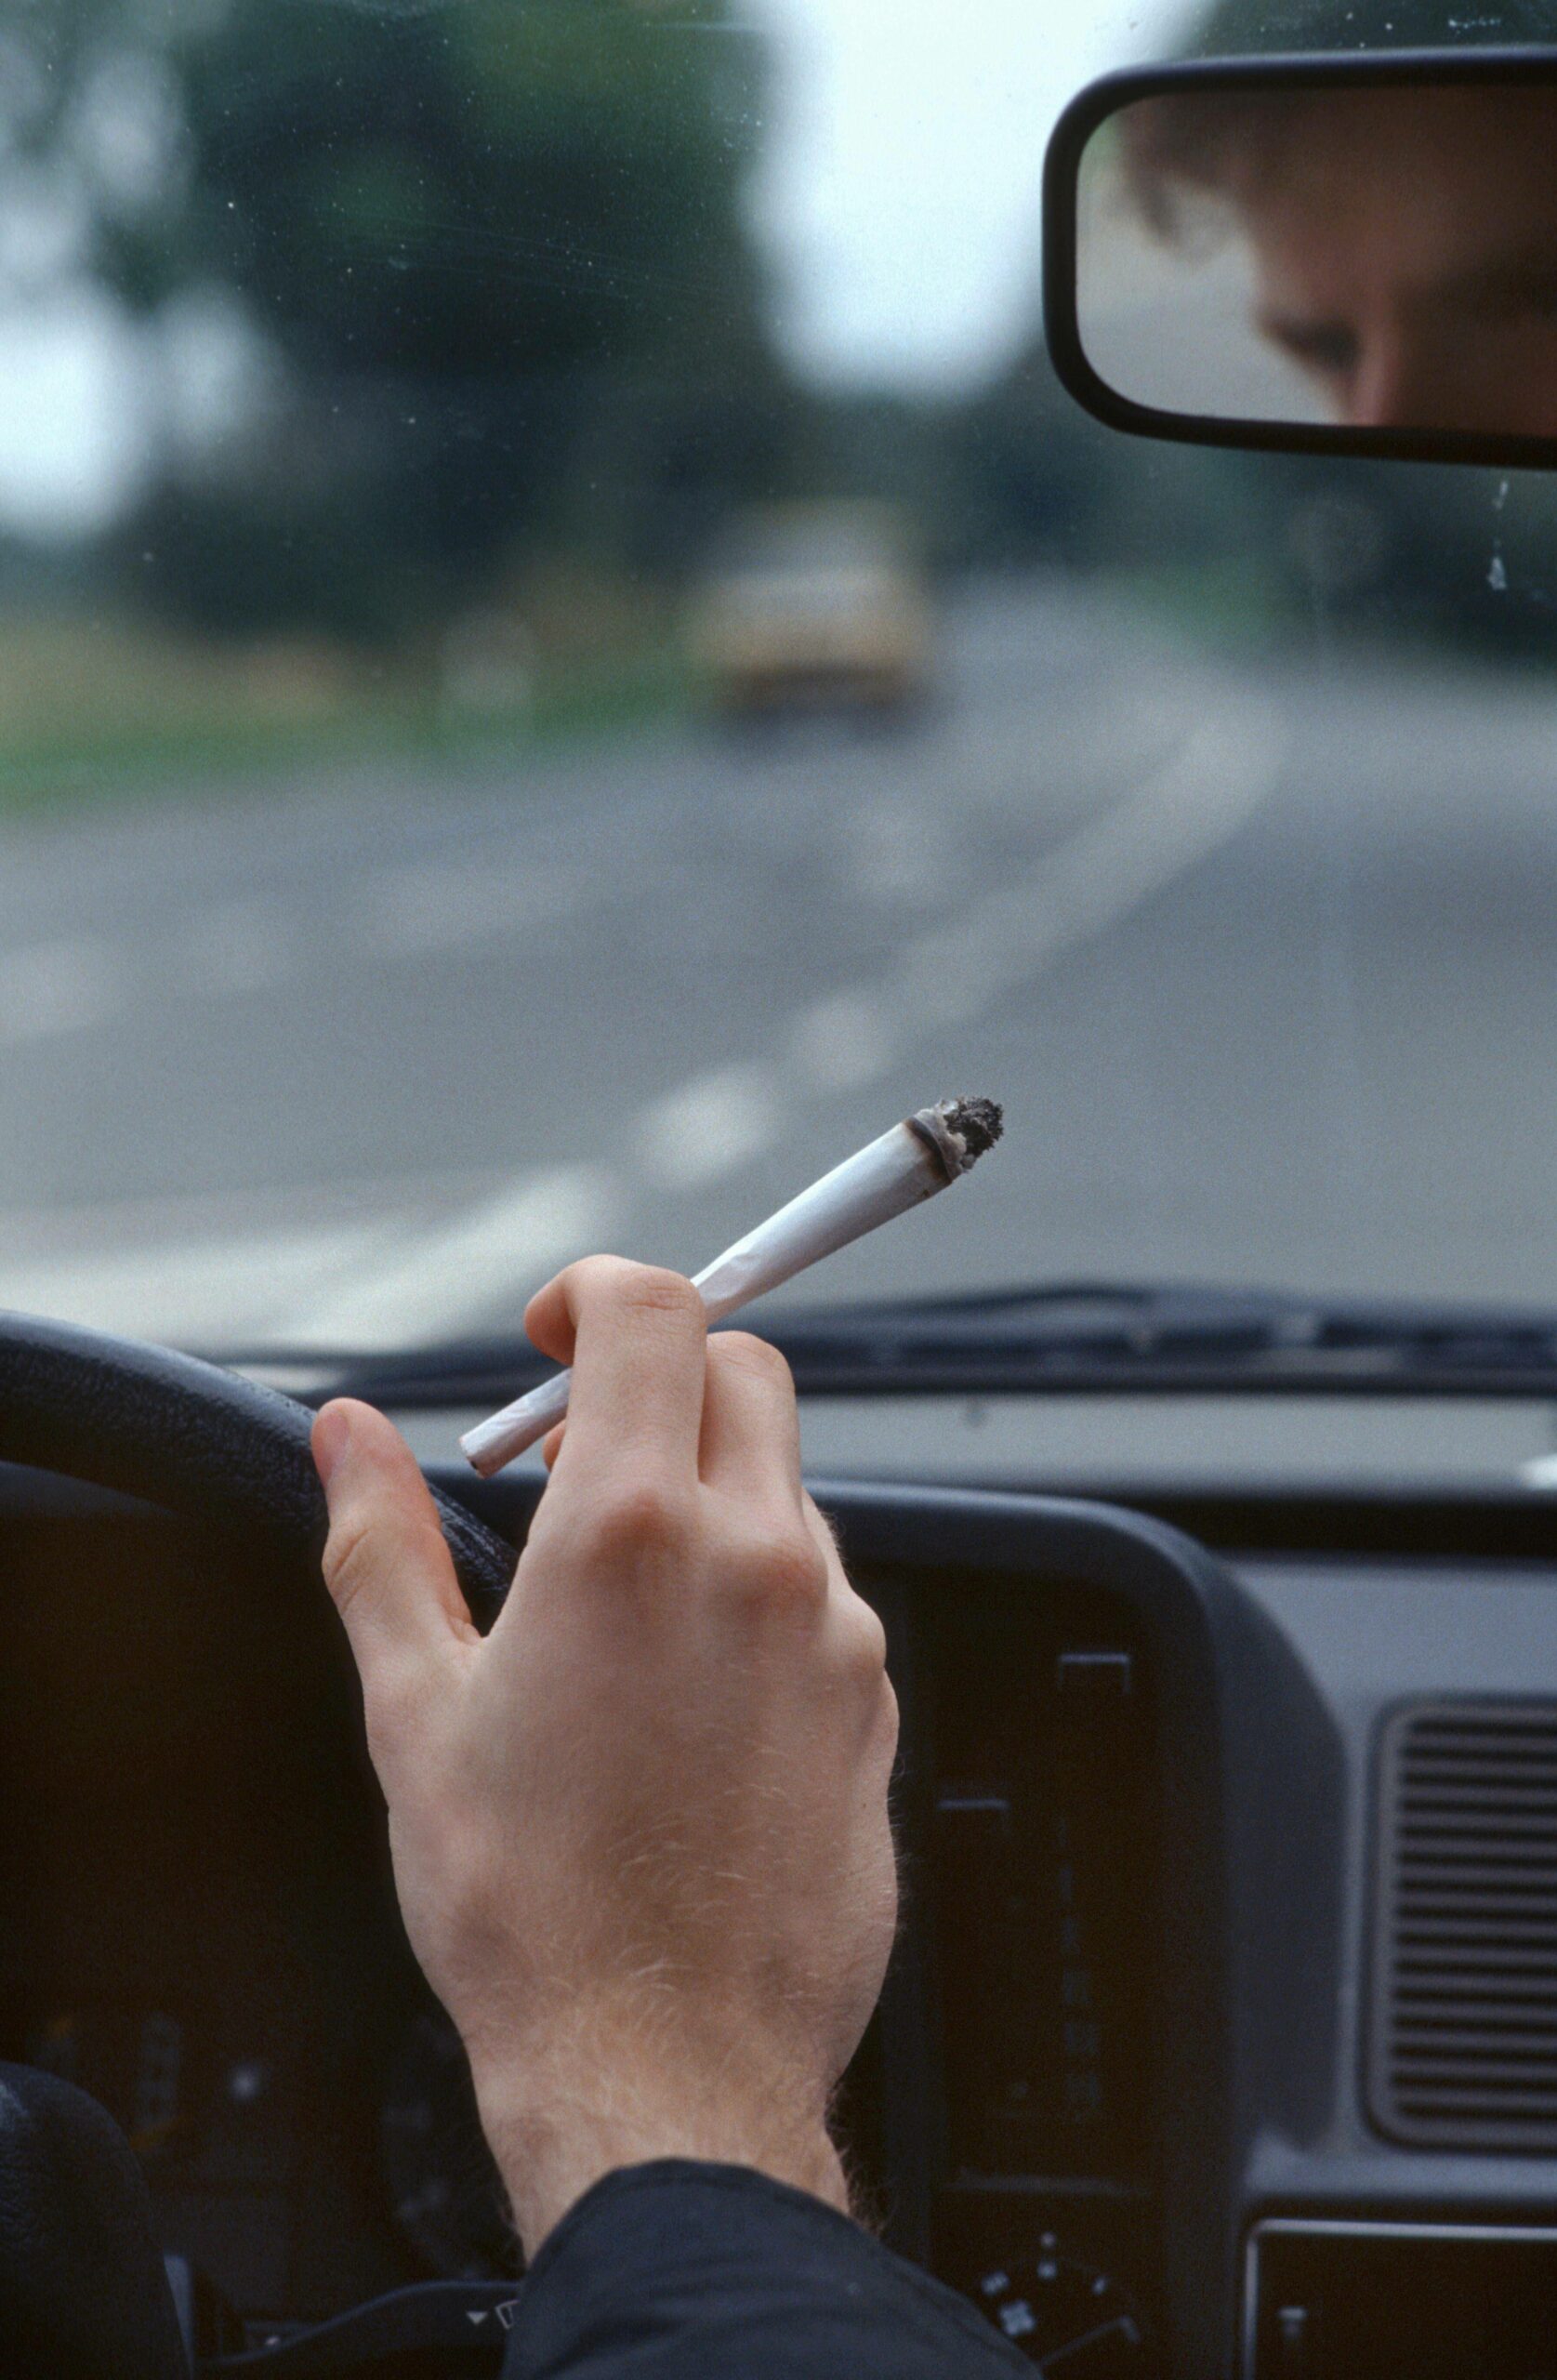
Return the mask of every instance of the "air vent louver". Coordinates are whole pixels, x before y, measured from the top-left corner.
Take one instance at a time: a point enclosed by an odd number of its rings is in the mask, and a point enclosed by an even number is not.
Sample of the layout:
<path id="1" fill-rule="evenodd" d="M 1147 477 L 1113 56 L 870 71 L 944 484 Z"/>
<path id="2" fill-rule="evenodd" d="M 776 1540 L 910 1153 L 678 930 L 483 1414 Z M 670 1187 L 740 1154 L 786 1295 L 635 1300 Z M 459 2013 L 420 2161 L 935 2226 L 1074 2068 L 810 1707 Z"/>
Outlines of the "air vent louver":
<path id="1" fill-rule="evenodd" d="M 1373 2116 L 1385 2132 L 1412 2145 L 1537 2150 L 1557 2147 L 1557 1702 L 1450 1701 L 1414 1707 L 1391 1721 L 1382 1744 L 1379 1888 L 1377 1906 L 1369 2085 Z"/>

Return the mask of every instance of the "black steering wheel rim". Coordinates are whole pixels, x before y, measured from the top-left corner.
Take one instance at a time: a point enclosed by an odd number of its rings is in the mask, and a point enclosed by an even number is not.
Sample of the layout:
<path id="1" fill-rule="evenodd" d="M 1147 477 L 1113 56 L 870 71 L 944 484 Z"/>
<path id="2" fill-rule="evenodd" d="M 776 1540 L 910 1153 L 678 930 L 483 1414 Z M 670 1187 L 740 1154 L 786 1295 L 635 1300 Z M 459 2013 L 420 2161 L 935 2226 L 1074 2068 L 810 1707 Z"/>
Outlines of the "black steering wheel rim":
<path id="1" fill-rule="evenodd" d="M 190 1519 L 272 1531 L 284 1550 L 317 1565 L 328 1525 L 324 1501 L 310 1450 L 310 1409 L 281 1393 L 207 1362 L 166 1348 L 27 1314 L 0 1311 L 0 1459 L 140 1498 Z M 506 1594 L 517 1560 L 515 1551 L 444 1491 L 431 1490 L 463 1592 L 478 1626 L 489 1625 Z"/>

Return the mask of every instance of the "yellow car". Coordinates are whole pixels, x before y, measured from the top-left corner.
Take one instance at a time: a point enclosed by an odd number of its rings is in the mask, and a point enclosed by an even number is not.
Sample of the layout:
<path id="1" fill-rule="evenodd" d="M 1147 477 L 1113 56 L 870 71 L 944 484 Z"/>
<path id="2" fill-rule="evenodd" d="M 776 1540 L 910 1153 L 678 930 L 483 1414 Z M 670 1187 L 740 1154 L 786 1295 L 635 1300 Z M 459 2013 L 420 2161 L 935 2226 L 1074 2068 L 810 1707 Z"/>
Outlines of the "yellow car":
<path id="1" fill-rule="evenodd" d="M 732 536 L 698 593 L 689 625 L 689 650 L 717 708 L 733 717 L 835 707 L 906 713 L 930 694 L 934 640 L 930 592 L 900 522 L 887 507 L 816 505 L 780 509 L 747 518 Z"/>

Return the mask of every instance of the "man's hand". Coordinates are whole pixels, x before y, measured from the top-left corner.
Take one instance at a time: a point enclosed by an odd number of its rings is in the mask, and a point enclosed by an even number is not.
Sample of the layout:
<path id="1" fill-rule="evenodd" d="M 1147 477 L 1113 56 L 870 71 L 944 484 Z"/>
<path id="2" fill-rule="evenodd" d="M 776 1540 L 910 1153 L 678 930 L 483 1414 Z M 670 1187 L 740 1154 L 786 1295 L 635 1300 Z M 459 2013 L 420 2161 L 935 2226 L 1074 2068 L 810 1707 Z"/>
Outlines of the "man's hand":
<path id="1" fill-rule="evenodd" d="M 318 1416 L 313 1444 L 332 1517 L 324 1567 L 362 1675 L 370 1750 L 386 1796 L 397 1887 L 412 1946 L 468 2049 L 482 2114 L 529 2254 L 589 2184 L 611 2168 L 671 2154 L 752 2165 L 842 2205 L 846 2188 L 825 2126 L 827 2100 L 875 2006 L 894 1932 L 897 1891 L 886 1799 L 897 1726 L 878 1620 L 849 1586 L 825 1526 L 801 1486 L 794 1390 L 781 1357 L 744 1333 L 706 1337 L 701 1300 L 681 1276 L 596 1258 L 569 1269 L 533 1300 L 525 1325 L 537 1346 L 575 1371 L 569 1420 L 548 1450 L 554 1467 L 504 1611 L 484 1641 L 470 1623 L 421 1473 L 392 1425 L 366 1406 L 339 1401 Z"/>

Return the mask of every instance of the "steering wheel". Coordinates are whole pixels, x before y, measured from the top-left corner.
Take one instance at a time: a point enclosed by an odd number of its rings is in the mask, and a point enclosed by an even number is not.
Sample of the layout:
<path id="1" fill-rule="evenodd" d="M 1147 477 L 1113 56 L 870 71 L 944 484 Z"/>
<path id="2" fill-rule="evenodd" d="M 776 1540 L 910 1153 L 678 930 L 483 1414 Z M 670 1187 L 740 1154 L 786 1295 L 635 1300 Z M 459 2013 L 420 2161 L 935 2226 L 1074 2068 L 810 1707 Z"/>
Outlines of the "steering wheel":
<path id="1" fill-rule="evenodd" d="M 293 1399 L 206 1362 L 160 1347 L 23 1314 L 0 1312 L 0 1460 L 50 1471 L 156 1503 L 183 1517 L 272 1532 L 283 1550 L 317 1562 L 328 1527 L 324 1500 L 310 1450 L 310 1410 Z M 434 1500 L 463 1592 L 478 1627 L 489 1626 L 506 1593 L 517 1562 L 515 1551 L 452 1498 L 435 1488 Z"/>
<path id="2" fill-rule="evenodd" d="M 326 1534 L 326 1506 L 310 1450 L 310 1411 L 287 1396 L 185 1355 L 31 1316 L 0 1312 L 0 1461 L 28 1465 L 149 1501 L 186 1518 L 270 1533 L 280 1556 L 316 1562 Z M 122 2135 L 91 2102 L 44 2074 L 0 2067 L 0 2327 L 38 2346 L 26 2369 L 153 2380 L 187 2369 L 168 2288 L 152 2240 L 144 2187 Z M 450 2370 L 469 2370 L 474 2323 L 497 2326 L 513 2284 L 428 2282 L 390 2294 L 270 2351 L 244 2351 L 203 2360 L 202 2372 L 304 2376 L 355 2369 L 383 2354 L 438 2349 Z M 518 1558 L 512 1549 L 443 1492 L 432 1491 L 462 1590 L 478 1626 L 489 1625 L 504 1599 Z"/>

